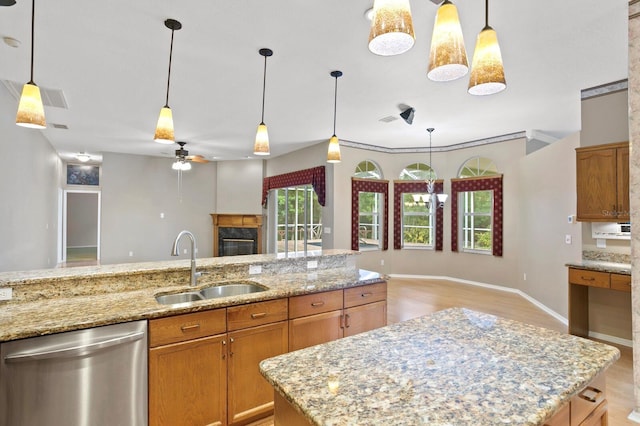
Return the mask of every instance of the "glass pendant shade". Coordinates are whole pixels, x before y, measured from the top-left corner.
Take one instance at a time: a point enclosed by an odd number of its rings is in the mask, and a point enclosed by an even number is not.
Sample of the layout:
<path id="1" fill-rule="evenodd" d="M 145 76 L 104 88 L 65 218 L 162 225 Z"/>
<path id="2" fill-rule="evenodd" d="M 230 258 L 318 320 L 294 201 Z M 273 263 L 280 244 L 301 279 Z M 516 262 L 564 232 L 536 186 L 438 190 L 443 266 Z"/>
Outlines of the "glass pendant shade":
<path id="1" fill-rule="evenodd" d="M 269 155 L 270 153 L 269 143 L 269 139 L 267 127 L 262 121 L 257 129 L 254 147 L 254 155 Z"/>
<path id="2" fill-rule="evenodd" d="M 374 0 L 373 15 L 369 38 L 369 50 L 376 55 L 388 56 L 401 54 L 407 51 L 414 45 L 415 39 L 409 0 Z"/>
<path id="3" fill-rule="evenodd" d="M 19 104 L 16 119 L 16 124 L 20 126 L 31 128 L 42 129 L 46 128 L 46 121 L 39 87 L 32 82 L 24 84 Z"/>
<path id="4" fill-rule="evenodd" d="M 437 81 L 451 81 L 462 77 L 468 73 L 468 61 L 461 27 L 457 10 L 454 4 L 447 0 L 438 8 L 434 27 L 430 52 L 429 66 L 427 75 L 430 80 Z"/>
<path id="5" fill-rule="evenodd" d="M 192 167 L 190 163 L 182 160 L 177 160 L 172 164 L 172 168 L 173 170 L 186 171 L 191 170 Z"/>
<path id="6" fill-rule="evenodd" d="M 171 109 L 167 105 L 161 109 L 159 116 L 155 133 L 154 140 L 159 143 L 166 144 L 172 144 L 175 142 L 173 121 Z"/>
<path id="7" fill-rule="evenodd" d="M 473 95 L 490 95 L 500 92 L 506 88 L 506 83 L 501 53 L 496 32 L 490 26 L 486 26 L 478 35 L 472 63 L 468 92 Z"/>
<path id="8" fill-rule="evenodd" d="M 335 134 L 329 139 L 329 144 L 327 156 L 327 163 L 339 163 L 341 160 L 341 156 L 340 149 L 339 140 Z"/>

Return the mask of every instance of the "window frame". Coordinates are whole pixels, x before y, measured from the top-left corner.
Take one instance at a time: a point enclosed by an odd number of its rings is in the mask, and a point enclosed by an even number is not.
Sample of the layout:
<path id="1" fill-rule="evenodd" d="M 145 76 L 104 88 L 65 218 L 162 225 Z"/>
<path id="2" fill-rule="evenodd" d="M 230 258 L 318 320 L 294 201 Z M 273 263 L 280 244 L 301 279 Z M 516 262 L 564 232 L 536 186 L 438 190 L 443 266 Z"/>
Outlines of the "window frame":
<path id="1" fill-rule="evenodd" d="M 389 208 L 388 181 L 379 179 L 367 179 L 352 177 L 352 198 L 351 241 L 351 249 L 355 251 L 362 251 L 359 246 L 359 226 L 360 222 L 359 201 L 359 192 L 379 193 L 383 195 L 383 207 L 381 211 L 382 215 L 381 219 L 382 231 L 382 243 L 378 250 L 384 251 L 388 250 L 388 214 Z"/>
<path id="2" fill-rule="evenodd" d="M 427 193 L 427 181 L 398 180 L 394 182 L 394 249 L 429 250 L 443 251 L 443 218 L 444 216 L 442 208 L 436 208 L 432 216 L 435 221 L 433 225 L 434 230 L 433 245 L 429 246 L 417 246 L 405 247 L 403 235 L 404 229 L 404 208 L 403 195 L 409 193 Z M 444 188 L 444 184 L 443 180 L 436 180 L 434 183 L 434 191 L 437 193 L 442 193 Z"/>

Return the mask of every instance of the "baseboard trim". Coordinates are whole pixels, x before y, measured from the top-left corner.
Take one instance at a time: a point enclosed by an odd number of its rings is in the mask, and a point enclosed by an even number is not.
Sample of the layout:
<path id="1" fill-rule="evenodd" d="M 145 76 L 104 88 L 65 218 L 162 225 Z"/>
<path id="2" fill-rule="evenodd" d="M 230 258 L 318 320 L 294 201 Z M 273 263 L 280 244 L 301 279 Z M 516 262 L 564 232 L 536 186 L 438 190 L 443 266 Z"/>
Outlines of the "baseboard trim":
<path id="1" fill-rule="evenodd" d="M 596 339 L 605 341 L 623 346 L 629 347 L 633 347 L 633 343 L 631 339 L 626 339 L 597 332 L 589 331 L 588 336 Z"/>
<path id="2" fill-rule="evenodd" d="M 638 423 L 640 423 L 640 412 L 636 410 L 634 410 L 629 414 L 627 418 L 632 421 Z"/>

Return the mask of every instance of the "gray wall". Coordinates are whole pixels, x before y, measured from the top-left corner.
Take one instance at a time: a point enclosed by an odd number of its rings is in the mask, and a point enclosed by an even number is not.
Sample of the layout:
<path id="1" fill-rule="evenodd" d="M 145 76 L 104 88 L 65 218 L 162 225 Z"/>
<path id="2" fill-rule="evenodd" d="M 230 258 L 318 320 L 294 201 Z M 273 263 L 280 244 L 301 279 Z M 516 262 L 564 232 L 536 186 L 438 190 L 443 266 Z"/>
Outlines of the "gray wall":
<path id="1" fill-rule="evenodd" d="M 170 252 L 174 238 L 183 229 L 191 231 L 196 237 L 199 257 L 212 257 L 212 221 L 209 213 L 215 212 L 216 173 L 216 163 L 194 164 L 192 170 L 182 173 L 182 185 L 179 191 L 178 173 L 171 168 L 172 159 L 109 153 L 105 153 L 103 157 L 101 185 L 102 195 L 101 256 L 102 264 L 134 262 L 171 259 Z M 182 247 L 189 248 L 184 240 Z"/>
<path id="2" fill-rule="evenodd" d="M 15 124 L 17 102 L 9 95 L 4 86 L 0 85 L 0 177 L 0 192 L 2 199 L 0 203 L 0 271 L 11 271 L 54 267 L 57 261 L 58 199 L 59 180 L 61 163 L 55 151 L 39 130 L 20 127 Z"/>
<path id="3" fill-rule="evenodd" d="M 68 192 L 67 195 L 67 247 L 93 247 L 97 246 L 98 219 L 98 193 Z"/>

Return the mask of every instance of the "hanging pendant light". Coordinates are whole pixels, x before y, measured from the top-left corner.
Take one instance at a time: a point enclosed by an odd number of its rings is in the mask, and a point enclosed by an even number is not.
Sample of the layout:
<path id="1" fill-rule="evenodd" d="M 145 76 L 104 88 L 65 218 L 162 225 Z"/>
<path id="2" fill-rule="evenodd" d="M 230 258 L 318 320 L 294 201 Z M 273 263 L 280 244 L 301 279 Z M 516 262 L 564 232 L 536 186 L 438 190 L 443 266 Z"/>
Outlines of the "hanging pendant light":
<path id="1" fill-rule="evenodd" d="M 327 156 L 327 163 L 339 163 L 341 159 L 339 140 L 336 135 L 336 124 L 337 102 L 337 79 L 343 75 L 342 71 L 331 71 L 330 75 L 335 78 L 334 101 L 334 111 L 333 130 L 333 134 L 329 140 L 329 144 Z"/>
<path id="2" fill-rule="evenodd" d="M 262 110 L 261 121 L 257 129 L 254 147 L 254 155 L 269 155 L 270 153 L 269 140 L 267 127 L 264 122 L 265 90 L 266 92 L 266 79 L 267 57 L 273 56 L 273 51 L 267 48 L 259 49 L 259 54 L 264 57 L 263 89 L 262 98 Z"/>
<path id="3" fill-rule="evenodd" d="M 437 81 L 451 81 L 462 77 L 468 73 L 468 61 L 462 31 L 456 6 L 448 0 L 445 0 L 439 7 L 436 16 L 433 33 L 430 52 L 430 61 L 427 75 L 430 80 Z"/>
<path id="4" fill-rule="evenodd" d="M 429 179 L 426 180 L 427 185 L 428 197 L 424 204 L 428 207 L 431 205 L 438 208 L 444 208 L 444 204 L 448 198 L 448 194 L 441 193 L 439 194 L 435 192 L 435 184 L 434 173 L 431 165 L 432 147 L 432 134 L 435 129 L 433 128 L 427 128 L 429 135 Z"/>
<path id="5" fill-rule="evenodd" d="M 46 121 L 39 87 L 33 82 L 34 58 L 34 37 L 35 15 L 35 0 L 32 0 L 31 44 L 31 71 L 29 83 L 24 84 L 18 108 L 16 118 L 16 124 L 20 126 L 31 128 L 42 129 L 46 128 Z"/>
<path id="6" fill-rule="evenodd" d="M 473 95 L 490 95 L 500 92 L 506 88 L 506 83 L 501 53 L 496 32 L 488 23 L 488 0 L 485 1 L 485 26 L 479 34 L 477 38 L 472 64 L 468 92 Z"/>
<path id="7" fill-rule="evenodd" d="M 161 109 L 158 120 L 154 138 L 156 142 L 164 144 L 171 144 L 175 142 L 172 112 L 169 106 L 169 98 L 170 80 L 174 32 L 181 29 L 182 25 L 179 21 L 172 19 L 166 19 L 164 25 L 171 30 L 171 38 L 168 75 L 167 81 L 166 100 L 165 105 Z"/>
<path id="8" fill-rule="evenodd" d="M 415 39 L 409 0 L 374 0 L 373 15 L 369 38 L 369 50 L 376 55 L 388 56 L 401 54 L 407 51 L 414 45 Z"/>

